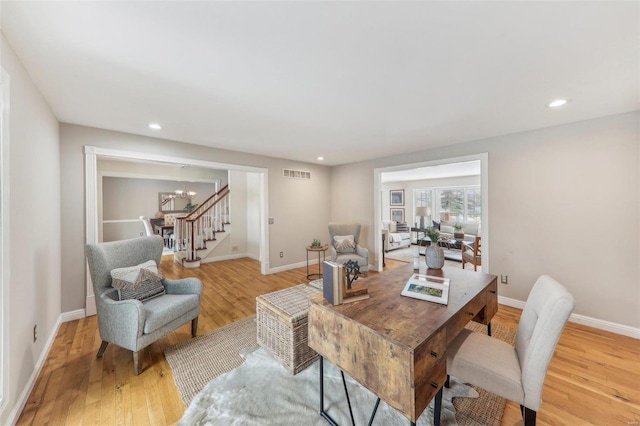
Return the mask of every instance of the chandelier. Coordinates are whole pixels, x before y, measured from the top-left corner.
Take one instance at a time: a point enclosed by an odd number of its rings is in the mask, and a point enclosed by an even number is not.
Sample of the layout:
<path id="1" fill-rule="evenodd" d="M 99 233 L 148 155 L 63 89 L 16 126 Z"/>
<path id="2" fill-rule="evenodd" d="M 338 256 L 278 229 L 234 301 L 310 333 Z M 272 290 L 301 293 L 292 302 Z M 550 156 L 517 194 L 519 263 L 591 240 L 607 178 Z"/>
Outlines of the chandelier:
<path id="1" fill-rule="evenodd" d="M 182 190 L 175 190 L 175 197 L 178 198 L 190 199 L 196 196 L 196 192 L 192 191 L 189 191 L 187 187 L 185 185 Z"/>

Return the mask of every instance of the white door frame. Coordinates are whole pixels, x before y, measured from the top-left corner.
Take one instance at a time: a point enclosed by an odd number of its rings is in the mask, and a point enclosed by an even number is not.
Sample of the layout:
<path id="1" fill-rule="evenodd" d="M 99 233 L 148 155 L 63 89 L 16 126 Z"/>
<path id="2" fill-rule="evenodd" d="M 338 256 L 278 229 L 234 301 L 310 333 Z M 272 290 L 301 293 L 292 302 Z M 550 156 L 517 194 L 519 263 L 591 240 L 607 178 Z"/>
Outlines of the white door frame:
<path id="1" fill-rule="evenodd" d="M 10 281 L 10 181 L 9 176 L 10 156 L 10 133 L 9 128 L 10 122 L 9 118 L 10 102 L 10 79 L 8 73 L 0 66 L 0 160 L 2 164 L 0 168 L 0 216 L 0 329 L 0 414 L 6 409 L 9 399 L 9 321 L 10 307 L 9 303 Z"/>
<path id="2" fill-rule="evenodd" d="M 205 168 L 233 170 L 257 173 L 261 175 L 260 183 L 261 199 L 261 211 L 260 222 L 261 236 L 260 241 L 261 261 L 261 272 L 264 276 L 269 273 L 269 252 L 266 248 L 269 236 L 267 223 L 268 219 L 268 169 L 255 167 L 176 157 L 147 153 L 97 147 L 88 145 L 84 147 L 85 159 L 85 207 L 86 243 L 98 243 L 98 194 L 97 187 L 98 183 L 97 164 L 98 157 L 109 157 L 119 159 L 128 159 L 154 161 L 166 163 L 183 164 Z M 87 316 L 96 315 L 95 297 L 89 271 L 87 266 L 86 271 L 86 294 L 85 311 Z"/>
<path id="3" fill-rule="evenodd" d="M 381 229 L 382 223 L 381 215 L 382 197 L 381 191 L 382 185 L 381 178 L 383 173 L 408 170 L 425 167 L 472 161 L 480 161 L 481 167 L 481 192 L 482 198 L 481 205 L 482 209 L 481 216 L 482 260 L 483 272 L 489 272 L 490 247 L 489 240 L 489 223 L 488 219 L 489 211 L 488 199 L 489 201 L 488 156 L 488 152 L 466 156 L 427 161 L 418 163 L 398 165 L 374 169 L 374 223 L 377 229 Z M 375 247 L 376 253 L 382 253 L 383 248 L 381 238 L 374 238 Z M 376 267 L 378 271 L 382 271 L 382 255 L 378 256 Z"/>

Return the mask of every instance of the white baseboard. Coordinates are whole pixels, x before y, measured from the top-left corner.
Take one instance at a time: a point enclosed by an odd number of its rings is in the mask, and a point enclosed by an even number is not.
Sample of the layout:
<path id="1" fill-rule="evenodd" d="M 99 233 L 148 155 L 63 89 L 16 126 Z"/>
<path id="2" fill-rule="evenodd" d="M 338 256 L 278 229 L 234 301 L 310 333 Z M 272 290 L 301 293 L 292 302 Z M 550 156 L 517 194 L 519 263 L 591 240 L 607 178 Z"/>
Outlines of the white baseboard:
<path id="1" fill-rule="evenodd" d="M 640 339 L 640 328 L 637 328 L 625 325 L 573 313 L 570 317 L 568 321 L 575 323 L 614 333 L 638 339 Z M 520 309 L 524 309 L 525 302 L 514 299 L 498 296 L 498 303 L 508 306 Z"/>
<path id="2" fill-rule="evenodd" d="M 60 316 L 60 322 L 63 323 L 75 320 L 81 319 L 86 317 L 86 314 L 85 309 L 78 309 L 78 310 L 67 312 L 62 313 Z"/>
<path id="3" fill-rule="evenodd" d="M 610 332 L 617 334 L 623 335 L 637 339 L 640 339 L 640 328 L 637 328 L 625 325 L 602 320 L 573 313 L 570 318 L 569 321 L 579 324 Z"/>
<path id="4" fill-rule="evenodd" d="M 14 407 L 9 414 L 8 419 L 9 424 L 14 425 L 16 424 L 28 400 L 28 398 L 34 387 L 37 379 L 40 373 L 59 330 L 62 320 L 63 314 L 61 314 L 55 324 L 52 331 L 49 336 L 41 353 L 37 360 L 31 375 L 30 376 Z M 75 311 L 73 311 L 75 316 Z"/>
<path id="5" fill-rule="evenodd" d="M 199 261 L 202 263 L 209 263 L 227 260 L 231 260 L 249 257 L 247 254 L 243 253 L 235 253 L 237 254 L 233 254 L 221 256 L 208 257 Z"/>
<path id="6" fill-rule="evenodd" d="M 504 305 L 520 309 L 523 309 L 525 305 L 525 302 L 520 301 L 516 299 L 509 298 L 501 296 L 498 296 L 498 303 Z"/>
<path id="7" fill-rule="evenodd" d="M 304 267 L 307 265 L 306 261 L 302 261 L 297 263 L 285 265 L 280 266 L 272 268 L 269 269 L 269 274 L 271 274 L 285 271 L 302 267 Z M 309 263 L 310 267 L 313 264 L 310 259 Z M 317 259 L 315 263 L 316 265 L 317 263 Z"/>

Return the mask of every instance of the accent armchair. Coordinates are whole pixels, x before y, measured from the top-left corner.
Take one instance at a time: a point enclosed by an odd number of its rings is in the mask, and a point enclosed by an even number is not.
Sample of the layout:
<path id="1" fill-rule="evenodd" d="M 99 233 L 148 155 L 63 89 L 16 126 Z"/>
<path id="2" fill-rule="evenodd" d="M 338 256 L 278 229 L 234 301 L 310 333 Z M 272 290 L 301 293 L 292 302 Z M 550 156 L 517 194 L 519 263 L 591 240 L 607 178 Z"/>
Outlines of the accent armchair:
<path id="1" fill-rule="evenodd" d="M 139 353 L 144 348 L 170 332 L 191 321 L 191 336 L 196 337 L 202 290 L 202 283 L 197 278 L 188 278 L 177 280 L 161 279 L 164 289 L 163 294 L 142 302 L 136 299 L 119 300 L 119 290 L 113 287 L 112 273 L 114 269 L 135 267 L 151 260 L 159 266 L 163 248 L 163 238 L 157 235 L 126 240 L 86 245 L 86 254 L 96 302 L 99 330 L 102 342 L 96 357 L 101 358 L 109 342 L 133 351 L 134 374 L 138 375 L 141 371 L 139 367 Z"/>
<path id="2" fill-rule="evenodd" d="M 481 266 L 482 263 L 481 258 L 481 237 L 476 236 L 473 243 L 469 243 L 465 241 L 462 242 L 461 250 L 462 266 L 463 270 L 466 263 L 471 263 L 474 267 L 474 271 L 477 271 L 477 266 Z"/>
<path id="3" fill-rule="evenodd" d="M 368 273 L 368 263 L 369 253 L 369 249 L 359 246 L 361 225 L 358 223 L 329 223 L 328 227 L 331 241 L 330 248 L 331 260 L 335 262 L 343 264 L 350 260 L 356 261 L 359 267 L 359 271 L 366 274 Z"/>
<path id="4" fill-rule="evenodd" d="M 520 404 L 525 426 L 532 426 L 536 424 L 536 414 L 540 407 L 542 390 L 548 366 L 554 353 L 558 341 L 575 304 L 573 297 L 565 288 L 551 277 L 543 275 L 535 283 L 530 293 L 520 319 L 516 335 L 515 348 L 507 343 L 483 334 L 464 329 L 447 348 L 447 373 L 467 383 L 473 384 L 493 393 Z"/>

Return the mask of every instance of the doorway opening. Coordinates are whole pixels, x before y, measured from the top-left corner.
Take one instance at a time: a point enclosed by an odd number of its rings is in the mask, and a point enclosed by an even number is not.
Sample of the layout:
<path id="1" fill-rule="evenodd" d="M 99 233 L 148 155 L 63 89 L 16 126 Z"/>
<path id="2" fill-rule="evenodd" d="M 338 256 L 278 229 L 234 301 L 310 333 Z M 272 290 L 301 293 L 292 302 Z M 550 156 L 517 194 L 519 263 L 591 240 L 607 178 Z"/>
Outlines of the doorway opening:
<path id="1" fill-rule="evenodd" d="M 228 170 L 230 174 L 237 172 L 243 172 L 250 176 L 252 182 L 258 183 L 259 199 L 259 215 L 257 219 L 257 224 L 259 239 L 259 257 L 261 265 L 261 273 L 265 275 L 269 273 L 269 253 L 266 249 L 268 238 L 267 217 L 268 213 L 267 204 L 268 169 L 254 167 L 175 157 L 153 154 L 112 149 L 89 146 L 85 146 L 85 199 L 86 243 L 96 243 L 100 241 L 99 234 L 99 209 L 98 205 L 99 187 L 98 159 L 115 159 L 124 161 L 143 162 L 153 162 L 177 165 L 183 165 L 220 170 Z M 87 267 L 86 272 L 86 298 L 85 307 L 87 316 L 94 315 L 96 312 L 93 288 Z"/>
<path id="2" fill-rule="evenodd" d="M 398 219 L 409 227 L 415 229 L 442 223 L 452 227 L 456 224 L 475 229 L 482 242 L 482 271 L 489 272 L 489 244 L 488 201 L 489 197 L 488 172 L 488 153 L 480 154 L 374 169 L 374 195 L 375 223 L 384 226 L 383 221 Z M 375 238 L 375 247 L 377 255 L 377 271 L 383 271 L 383 254 L 384 248 L 382 238 Z"/>

